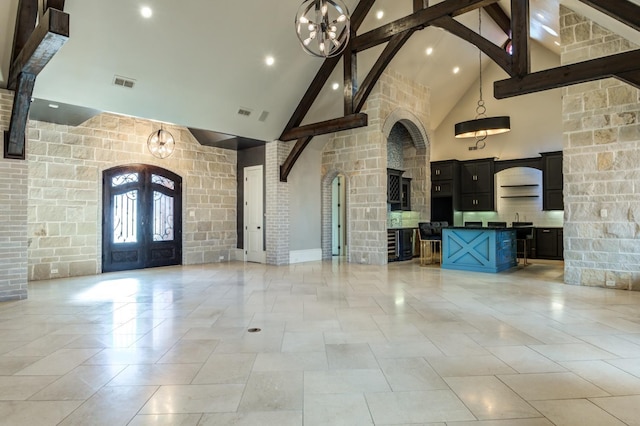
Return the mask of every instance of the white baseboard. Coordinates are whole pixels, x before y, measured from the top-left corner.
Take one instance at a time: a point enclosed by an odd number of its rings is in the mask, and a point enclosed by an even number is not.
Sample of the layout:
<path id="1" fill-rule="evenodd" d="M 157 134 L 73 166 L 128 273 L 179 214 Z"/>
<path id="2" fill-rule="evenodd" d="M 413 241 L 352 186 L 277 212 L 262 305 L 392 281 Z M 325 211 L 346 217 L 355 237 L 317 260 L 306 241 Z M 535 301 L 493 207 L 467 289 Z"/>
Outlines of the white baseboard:
<path id="1" fill-rule="evenodd" d="M 316 249 L 298 250 L 294 251 L 290 251 L 290 258 L 289 263 L 291 264 L 322 260 L 322 251 L 321 247 Z"/>

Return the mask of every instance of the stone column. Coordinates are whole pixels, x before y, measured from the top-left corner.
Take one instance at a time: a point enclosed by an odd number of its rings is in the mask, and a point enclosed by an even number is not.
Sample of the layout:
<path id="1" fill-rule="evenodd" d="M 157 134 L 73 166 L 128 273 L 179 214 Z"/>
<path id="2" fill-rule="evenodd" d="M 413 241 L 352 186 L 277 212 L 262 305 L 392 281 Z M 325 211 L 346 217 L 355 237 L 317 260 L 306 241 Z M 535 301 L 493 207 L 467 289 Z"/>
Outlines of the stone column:
<path id="1" fill-rule="evenodd" d="M 8 160 L 0 158 L 0 301 L 27 299 L 27 249 L 28 245 L 27 234 L 28 164 L 23 160 Z M 5 90 L 0 89 L 0 130 L 5 133 L 8 129 L 13 100 L 13 93 Z"/>
<path id="2" fill-rule="evenodd" d="M 565 282 L 571 284 L 640 290 L 640 152 L 637 148 L 640 144 L 640 91 L 620 80 L 609 78 L 563 88 L 564 156 L 563 160 L 565 220 L 564 231 Z M 562 6 L 560 11 L 563 65 L 610 55 L 639 48 L 638 46 L 567 8 Z"/>
<path id="3" fill-rule="evenodd" d="M 292 145 L 279 141 L 274 141 L 266 145 L 266 195 L 266 263 L 273 265 L 289 265 L 290 239 L 289 219 L 290 209 L 289 187 L 286 182 L 280 182 L 280 167 L 286 159 L 291 149 Z"/>

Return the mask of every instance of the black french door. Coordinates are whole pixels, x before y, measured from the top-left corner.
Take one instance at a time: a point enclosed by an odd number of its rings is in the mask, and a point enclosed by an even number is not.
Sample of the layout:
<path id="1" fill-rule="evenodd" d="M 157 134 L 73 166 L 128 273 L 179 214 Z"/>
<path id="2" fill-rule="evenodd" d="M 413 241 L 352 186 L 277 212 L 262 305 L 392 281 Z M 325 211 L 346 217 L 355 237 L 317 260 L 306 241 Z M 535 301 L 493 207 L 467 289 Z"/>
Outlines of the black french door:
<path id="1" fill-rule="evenodd" d="M 146 165 L 129 165 L 110 169 L 103 172 L 103 231 L 102 268 L 103 272 L 119 271 L 181 264 L 182 256 L 182 209 L 181 178 L 172 172 L 158 167 Z"/>

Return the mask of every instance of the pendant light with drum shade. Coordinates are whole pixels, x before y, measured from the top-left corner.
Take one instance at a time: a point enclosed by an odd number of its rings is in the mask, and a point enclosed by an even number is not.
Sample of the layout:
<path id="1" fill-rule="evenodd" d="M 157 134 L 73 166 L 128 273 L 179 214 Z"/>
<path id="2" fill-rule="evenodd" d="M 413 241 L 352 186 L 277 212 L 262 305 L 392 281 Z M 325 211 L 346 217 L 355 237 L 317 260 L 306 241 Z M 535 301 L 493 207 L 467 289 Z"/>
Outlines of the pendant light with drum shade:
<path id="1" fill-rule="evenodd" d="M 510 116 L 486 117 L 486 107 L 483 99 L 482 82 L 482 51 L 478 48 L 479 56 L 479 98 L 476 109 L 476 115 L 475 119 L 455 124 L 455 138 L 475 138 L 476 142 L 474 146 L 470 146 L 469 150 L 483 149 L 486 145 L 485 141 L 488 136 L 504 133 L 510 131 Z M 478 9 L 479 17 L 479 35 L 482 35 L 481 30 L 482 23 L 481 14 L 481 9 Z"/>

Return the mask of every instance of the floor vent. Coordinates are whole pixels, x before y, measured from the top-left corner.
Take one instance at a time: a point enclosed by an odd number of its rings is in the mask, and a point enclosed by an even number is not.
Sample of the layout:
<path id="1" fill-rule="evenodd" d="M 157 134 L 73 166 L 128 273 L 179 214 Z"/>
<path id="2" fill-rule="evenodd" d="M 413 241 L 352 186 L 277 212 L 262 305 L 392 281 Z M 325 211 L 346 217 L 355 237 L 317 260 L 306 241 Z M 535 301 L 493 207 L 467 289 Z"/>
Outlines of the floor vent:
<path id="1" fill-rule="evenodd" d="M 119 86 L 127 88 L 133 88 L 135 84 L 135 80 L 124 77 L 118 76 L 114 76 L 113 84 L 117 86 Z"/>
<path id="2" fill-rule="evenodd" d="M 239 107 L 237 114 L 243 116 L 248 117 L 252 114 L 252 110 L 248 109 L 249 108 Z"/>

